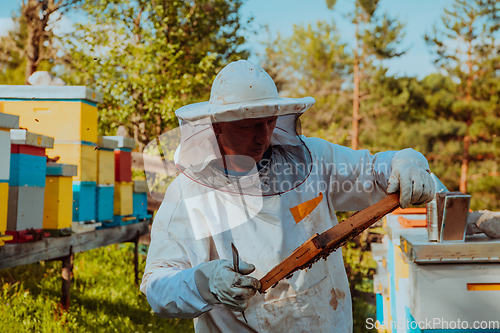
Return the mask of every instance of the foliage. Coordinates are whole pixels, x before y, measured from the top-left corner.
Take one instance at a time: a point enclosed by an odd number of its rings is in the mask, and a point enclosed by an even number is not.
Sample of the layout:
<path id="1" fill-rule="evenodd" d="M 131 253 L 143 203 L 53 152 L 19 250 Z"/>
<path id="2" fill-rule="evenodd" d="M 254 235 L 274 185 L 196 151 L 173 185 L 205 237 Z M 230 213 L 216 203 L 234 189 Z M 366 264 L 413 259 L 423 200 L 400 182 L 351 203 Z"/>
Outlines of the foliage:
<path id="1" fill-rule="evenodd" d="M 39 68 L 44 63 L 53 64 L 58 48 L 53 44 L 54 38 L 53 28 L 55 23 L 61 18 L 62 13 L 65 13 L 68 7 L 77 4 L 82 0 L 21 0 L 20 11 L 19 16 L 14 16 L 13 19 L 16 27 L 14 31 L 9 32 L 7 36 L 0 39 L 0 67 L 5 77 L 6 83 L 14 84 L 28 84 L 28 79 L 36 70 L 45 70 L 48 68 Z M 24 70 L 23 74 L 24 78 L 22 83 L 20 77 L 20 70 Z"/>
<path id="2" fill-rule="evenodd" d="M 131 245 L 113 245 L 77 254 L 74 258 L 74 278 L 71 285 L 71 303 L 69 311 L 65 312 L 58 307 L 61 284 L 61 263 L 58 261 L 41 263 L 0 270 L 0 315 L 2 319 L 2 332 L 144 332 L 194 332 L 192 320 L 163 319 L 153 314 L 145 297 L 134 283 L 133 249 Z M 139 273 L 144 271 L 145 261 L 144 256 L 140 262 Z"/>
<path id="3" fill-rule="evenodd" d="M 353 332 L 366 332 L 366 319 L 371 318 L 375 319 L 375 306 L 367 302 L 362 296 L 373 292 L 373 276 L 376 266 L 371 254 L 368 243 L 359 236 L 354 240 L 350 241 L 342 248 L 344 261 L 353 300 Z"/>
<path id="4" fill-rule="evenodd" d="M 25 75 L 26 75 L 27 60 L 25 56 L 25 51 L 28 38 L 28 28 L 26 18 L 22 15 L 17 16 L 13 15 L 14 26 L 14 30 L 8 31 L 7 36 L 0 37 L 0 84 L 18 85 L 25 84 L 26 79 Z M 50 70 L 52 66 L 52 62 L 48 60 L 40 60 L 37 65 L 39 70 Z"/>
<path id="5" fill-rule="evenodd" d="M 68 83 L 91 86 L 104 93 L 104 102 L 99 109 L 101 134 L 112 134 L 121 123 L 129 127 L 141 149 L 153 139 L 167 130 L 177 126 L 177 120 L 173 112 L 183 105 L 208 99 L 211 84 L 217 72 L 228 62 L 246 57 L 248 53 L 240 48 L 245 40 L 242 34 L 245 28 L 240 22 L 239 9 L 243 0 L 214 0 L 179 1 L 155 0 L 120 1 L 112 0 L 93 1 L 87 0 L 83 7 L 88 19 L 87 23 L 77 25 L 76 33 L 61 39 L 68 54 L 65 60 L 67 70 L 65 76 Z"/>
<path id="6" fill-rule="evenodd" d="M 382 230 L 373 229 L 369 229 L 348 242 L 342 247 L 342 251 L 345 268 L 349 283 L 352 298 L 353 314 L 353 332 L 376 332 L 376 330 L 369 331 L 366 327 L 366 321 L 369 317 L 375 319 L 376 315 L 376 307 L 368 302 L 363 296 L 373 294 L 373 276 L 377 263 L 373 260 L 370 249 L 370 245 L 367 241 L 367 237 L 368 233 L 386 233 Z M 348 212 L 336 212 L 337 220 L 342 221 L 353 215 Z"/>
<path id="7" fill-rule="evenodd" d="M 461 157 L 460 184 L 460 191 L 467 192 L 467 181 L 469 169 L 474 169 L 474 162 L 492 158 L 496 156 L 489 147 L 493 147 L 498 140 L 496 136 L 500 127 L 500 120 L 498 116 L 500 112 L 500 85 L 498 73 L 500 69 L 500 58 L 498 42 L 498 21 L 489 17 L 497 13 L 491 9 L 492 1 L 474 0 L 456 0 L 452 9 L 445 9 L 442 18 L 443 28 L 439 29 L 434 26 L 433 33 L 425 36 L 426 41 L 435 55 L 435 62 L 449 77 L 454 83 L 452 89 L 448 89 L 443 93 L 449 96 L 430 96 L 429 100 L 434 119 L 445 122 L 452 121 L 461 127 L 461 130 L 447 137 L 447 144 L 454 144 L 450 141 L 457 141 L 463 146 L 450 157 Z M 441 85 L 436 85 L 431 82 L 426 82 L 429 92 L 442 89 Z"/>
<path id="8" fill-rule="evenodd" d="M 487 209 L 494 210 L 500 208 L 499 180 L 500 132 L 500 72 L 492 69 L 500 63 L 496 50 L 498 42 L 491 43 L 497 34 L 499 25 L 491 17 L 496 15 L 491 1 L 483 1 L 487 6 L 479 13 L 483 16 L 482 25 L 474 25 L 476 39 L 473 44 L 473 81 L 467 81 L 470 77 L 465 56 L 465 67 L 453 63 L 461 59 L 460 48 L 454 53 L 443 46 L 442 51 L 448 56 L 439 58 L 445 74 L 435 73 L 420 80 L 413 77 L 396 77 L 388 75 L 385 68 L 375 65 L 376 52 L 371 52 L 367 69 L 360 83 L 361 116 L 359 140 L 361 146 L 368 149 L 373 153 L 386 150 L 397 150 L 410 147 L 422 152 L 428 159 L 432 170 L 450 190 L 459 190 L 463 166 L 464 138 L 469 135 L 470 141 L 468 151 L 468 193 L 472 194 L 472 209 Z M 305 135 L 322 137 L 332 142 L 345 145 L 349 140 L 351 103 L 350 96 L 355 88 L 348 83 L 353 72 L 354 56 L 349 50 L 349 45 L 339 38 L 333 23 L 300 26 L 296 26 L 291 37 L 269 42 L 267 66 L 280 66 L 274 76 L 280 78 L 285 93 L 292 97 L 308 95 L 317 97 L 317 104 L 302 116 L 302 126 Z M 447 13 L 457 13 L 463 11 L 463 3 L 459 1 Z M 453 42 L 449 48 L 462 44 Z M 470 100 L 467 99 L 466 91 L 470 91 Z M 453 23 L 454 30 L 461 25 Z M 364 42 L 365 48 L 370 43 Z M 468 16 L 463 19 L 467 23 Z"/>
<path id="9" fill-rule="evenodd" d="M 331 141 L 344 143 L 347 137 L 347 133 L 344 129 L 347 125 L 346 120 L 349 110 L 347 105 L 343 87 L 352 70 L 350 59 L 345 50 L 347 44 L 340 42 L 339 33 L 334 22 L 319 21 L 314 25 L 294 26 L 294 34 L 290 37 L 284 39 L 278 36 L 277 40 L 268 42 L 264 64 L 265 69 L 272 69 L 280 76 L 275 78 L 286 80 L 282 86 L 282 95 L 305 96 L 315 96 L 316 104 L 301 117 L 304 133 L 308 135 L 322 136 Z"/>
<path id="10" fill-rule="evenodd" d="M 397 50 L 404 35 L 403 30 L 404 25 L 396 19 L 392 18 L 386 13 L 381 14 L 377 11 L 379 0 L 356 0 L 354 11 L 348 15 L 355 28 L 354 43 L 351 47 L 352 63 L 352 116 L 351 145 L 352 149 L 358 149 L 360 131 L 369 130 L 370 120 L 373 110 L 380 102 L 373 93 L 372 89 L 377 83 L 374 79 L 380 71 L 385 72 L 380 60 L 389 59 L 400 56 L 406 52 Z M 333 9 L 336 1 L 326 0 L 328 8 Z M 362 120 L 368 123 L 368 128 L 364 127 Z"/>

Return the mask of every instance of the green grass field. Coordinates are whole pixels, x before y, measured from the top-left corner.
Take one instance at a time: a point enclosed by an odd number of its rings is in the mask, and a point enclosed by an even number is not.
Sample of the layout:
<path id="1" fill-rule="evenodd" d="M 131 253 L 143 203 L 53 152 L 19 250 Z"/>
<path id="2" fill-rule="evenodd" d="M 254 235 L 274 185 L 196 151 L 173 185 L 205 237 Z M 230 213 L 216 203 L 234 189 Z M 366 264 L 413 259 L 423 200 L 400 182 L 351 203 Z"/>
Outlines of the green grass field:
<path id="1" fill-rule="evenodd" d="M 1 320 L 0 329 L 1 333 L 20 332 L 182 332 L 194 332 L 192 320 L 163 319 L 153 313 L 146 299 L 134 282 L 133 245 L 114 245 L 74 255 L 74 278 L 71 285 L 71 303 L 69 311 L 65 312 L 59 309 L 61 286 L 61 261 L 45 262 L 0 270 L 0 316 Z M 140 278 L 144 270 L 145 256 L 140 257 Z"/>
<path id="2" fill-rule="evenodd" d="M 17 332 L 172 332 L 194 332 L 192 320 L 163 319 L 153 313 L 146 299 L 134 282 L 133 244 L 122 244 L 109 246 L 74 255 L 74 278 L 71 285 L 71 303 L 69 311 L 62 311 L 59 306 L 61 291 L 61 261 L 44 262 L 0 270 L 0 332 L 4 333 Z M 356 285 L 354 289 L 365 292 L 373 292 L 372 282 L 368 272 L 373 265 L 370 252 L 364 252 L 352 242 L 344 248 L 344 259 L 350 267 L 350 282 Z M 353 302 L 354 332 L 366 332 L 365 321 L 367 317 L 374 317 L 375 307 L 355 298 Z M 145 264 L 145 256 L 141 254 L 139 271 L 141 279 Z"/>

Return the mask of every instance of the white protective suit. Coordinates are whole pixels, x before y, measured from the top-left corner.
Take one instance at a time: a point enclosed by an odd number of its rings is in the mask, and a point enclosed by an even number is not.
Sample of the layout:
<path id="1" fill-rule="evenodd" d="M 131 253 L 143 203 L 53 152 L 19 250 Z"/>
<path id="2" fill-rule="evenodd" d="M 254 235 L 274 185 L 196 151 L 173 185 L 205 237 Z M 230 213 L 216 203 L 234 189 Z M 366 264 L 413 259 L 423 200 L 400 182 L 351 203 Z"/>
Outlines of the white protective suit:
<path id="1" fill-rule="evenodd" d="M 359 211 L 385 197 L 391 170 L 391 162 L 396 152 L 385 152 L 372 155 L 366 150 L 357 151 L 316 138 L 298 137 L 291 128 L 289 119 L 280 116 L 273 134 L 271 163 L 273 176 L 282 185 L 287 178 L 294 185 L 286 191 L 266 191 L 262 196 L 245 189 L 266 179 L 266 168 L 252 171 L 246 176 L 236 177 L 243 190 L 235 193 L 227 175 L 208 161 L 218 156 L 217 152 L 207 152 L 215 143 L 207 135 L 188 151 L 196 150 L 197 163 L 184 163 L 192 166 L 191 172 L 182 172 L 168 188 L 165 198 L 154 220 L 146 266 L 141 288 L 155 313 L 165 318 L 194 318 L 195 332 L 352 332 L 352 305 L 348 282 L 340 248 L 325 260 L 320 260 L 309 269 L 298 271 L 263 294 L 258 293 L 251 298 L 245 313 L 248 323 L 244 321 L 241 312 L 233 312 L 221 304 L 210 304 L 202 298 L 195 281 L 195 270 L 213 259 L 232 259 L 231 242 L 235 245 L 242 260 L 255 265 L 256 269 L 250 276 L 260 279 L 314 234 L 322 232 L 338 224 L 335 211 Z M 300 159 L 302 153 L 310 168 L 304 168 L 289 176 L 278 168 L 283 165 L 276 161 Z M 297 221 L 290 209 L 318 197 L 308 214 Z M 208 126 L 202 130 L 195 131 L 182 142 L 187 148 L 196 136 L 211 132 Z M 404 152 L 428 168 L 427 160 L 419 153 L 409 149 Z M 182 158 L 182 151 L 177 150 L 176 159 Z"/>

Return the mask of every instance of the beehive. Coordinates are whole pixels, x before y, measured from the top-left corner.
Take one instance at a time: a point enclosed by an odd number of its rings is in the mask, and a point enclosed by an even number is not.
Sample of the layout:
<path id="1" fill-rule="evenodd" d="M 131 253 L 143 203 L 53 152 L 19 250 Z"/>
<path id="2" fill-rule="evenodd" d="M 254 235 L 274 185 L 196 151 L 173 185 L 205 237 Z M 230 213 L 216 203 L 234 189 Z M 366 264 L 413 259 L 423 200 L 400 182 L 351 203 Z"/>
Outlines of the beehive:
<path id="1" fill-rule="evenodd" d="M 96 182 L 87 182 L 73 181 L 73 222 L 95 222 L 96 214 L 96 208 L 95 204 L 96 200 Z"/>
<path id="2" fill-rule="evenodd" d="M 125 216 L 133 214 L 133 182 L 115 182 L 114 210 L 114 215 Z"/>
<path id="3" fill-rule="evenodd" d="M 33 228 L 33 229 L 38 230 L 43 228 L 44 191 L 45 187 L 13 186 L 9 186 L 9 191 L 7 231 L 18 232 Z"/>
<path id="4" fill-rule="evenodd" d="M 4 235 L 7 227 L 7 220 L 8 202 L 9 188 L 8 183 L 4 182 L 0 182 L 0 236 Z M 3 246 L 3 242 L 1 242 Z"/>
<path id="5" fill-rule="evenodd" d="M 20 126 L 34 132 L 55 137 L 56 140 L 82 141 L 97 143 L 97 126 L 98 122 L 97 103 L 102 103 L 102 95 L 84 86 L 33 86 L 5 85 L 0 87 L 0 101 L 3 105 L 3 112 L 20 116 Z"/>
<path id="6" fill-rule="evenodd" d="M 148 213 L 147 208 L 147 197 L 148 187 L 146 181 L 134 181 L 133 205 L 133 215 L 139 219 L 143 219 L 151 217 Z"/>
<path id="7" fill-rule="evenodd" d="M 72 178 L 77 172 L 77 167 L 73 165 L 54 163 L 47 163 L 47 170 L 43 222 L 43 229 L 49 232 L 51 236 L 62 236 L 71 234 L 71 229 L 73 202 L 73 197 Z"/>
<path id="8" fill-rule="evenodd" d="M 101 137 L 100 136 L 98 140 L 97 161 L 97 185 L 114 185 L 115 179 L 115 160 L 114 149 L 118 148 L 118 144 L 117 141 L 112 140 Z"/>
<path id="9" fill-rule="evenodd" d="M 10 133 L 11 139 L 11 148 L 9 190 L 8 208 L 7 229 L 6 233 L 15 235 L 14 240 L 21 239 L 20 233 L 28 229 L 34 229 L 41 232 L 43 225 L 44 193 L 45 188 L 46 158 L 44 153 L 45 149 L 53 147 L 53 138 L 46 136 L 30 132 L 26 130 L 13 129 Z"/>
<path id="10" fill-rule="evenodd" d="M 61 157 L 58 161 L 59 163 L 75 165 L 77 166 L 78 173 L 73 179 L 74 181 L 87 182 L 97 182 L 97 143 L 74 141 L 56 141 L 53 149 L 47 152 L 50 158 L 57 156 Z"/>
<path id="11" fill-rule="evenodd" d="M 9 189 L 10 165 L 11 161 L 11 144 L 10 129 L 19 129 L 19 117 L 17 116 L 0 112 L 0 246 L 2 246 L 5 241 L 12 240 L 13 236 L 5 236 L 7 225 L 8 193 Z"/>
<path id="12" fill-rule="evenodd" d="M 113 220 L 114 212 L 114 185 L 97 185 L 96 190 L 96 221 L 100 222 L 109 221 Z"/>
<path id="13" fill-rule="evenodd" d="M 132 160 L 131 156 L 131 152 L 136 146 L 135 140 L 130 138 L 119 136 L 106 136 L 102 138 L 112 140 L 118 143 L 118 148 L 114 149 L 115 159 L 115 182 L 131 182 L 132 180 L 131 164 Z"/>

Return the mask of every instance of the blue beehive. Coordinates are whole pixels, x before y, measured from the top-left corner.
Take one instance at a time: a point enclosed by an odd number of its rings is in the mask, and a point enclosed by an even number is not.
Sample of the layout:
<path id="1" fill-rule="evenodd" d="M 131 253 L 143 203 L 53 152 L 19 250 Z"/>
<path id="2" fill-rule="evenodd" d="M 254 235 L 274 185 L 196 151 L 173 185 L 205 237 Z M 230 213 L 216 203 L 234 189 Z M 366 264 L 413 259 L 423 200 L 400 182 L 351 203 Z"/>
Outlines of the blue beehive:
<path id="1" fill-rule="evenodd" d="M 114 185 L 98 185 L 96 188 L 96 221 L 100 222 L 109 221 L 113 220 L 114 212 Z"/>
<path id="2" fill-rule="evenodd" d="M 133 216 L 137 217 L 138 220 L 142 220 L 144 219 L 151 218 L 151 215 L 148 215 L 148 211 L 147 209 L 148 205 L 147 202 L 147 198 L 148 186 L 146 181 L 138 181 L 134 181 L 133 206 Z"/>
<path id="3" fill-rule="evenodd" d="M 22 186 L 45 187 L 46 163 L 47 160 L 45 156 L 39 156 L 24 154 L 12 154 L 10 161 L 10 171 L 9 186 Z"/>
<path id="4" fill-rule="evenodd" d="M 96 217 L 96 182 L 85 182 L 73 181 L 73 222 L 95 221 Z"/>
<path id="5" fill-rule="evenodd" d="M 148 217 L 147 206 L 147 193 L 133 193 L 133 216 L 137 217 L 139 219 L 143 219 Z"/>

